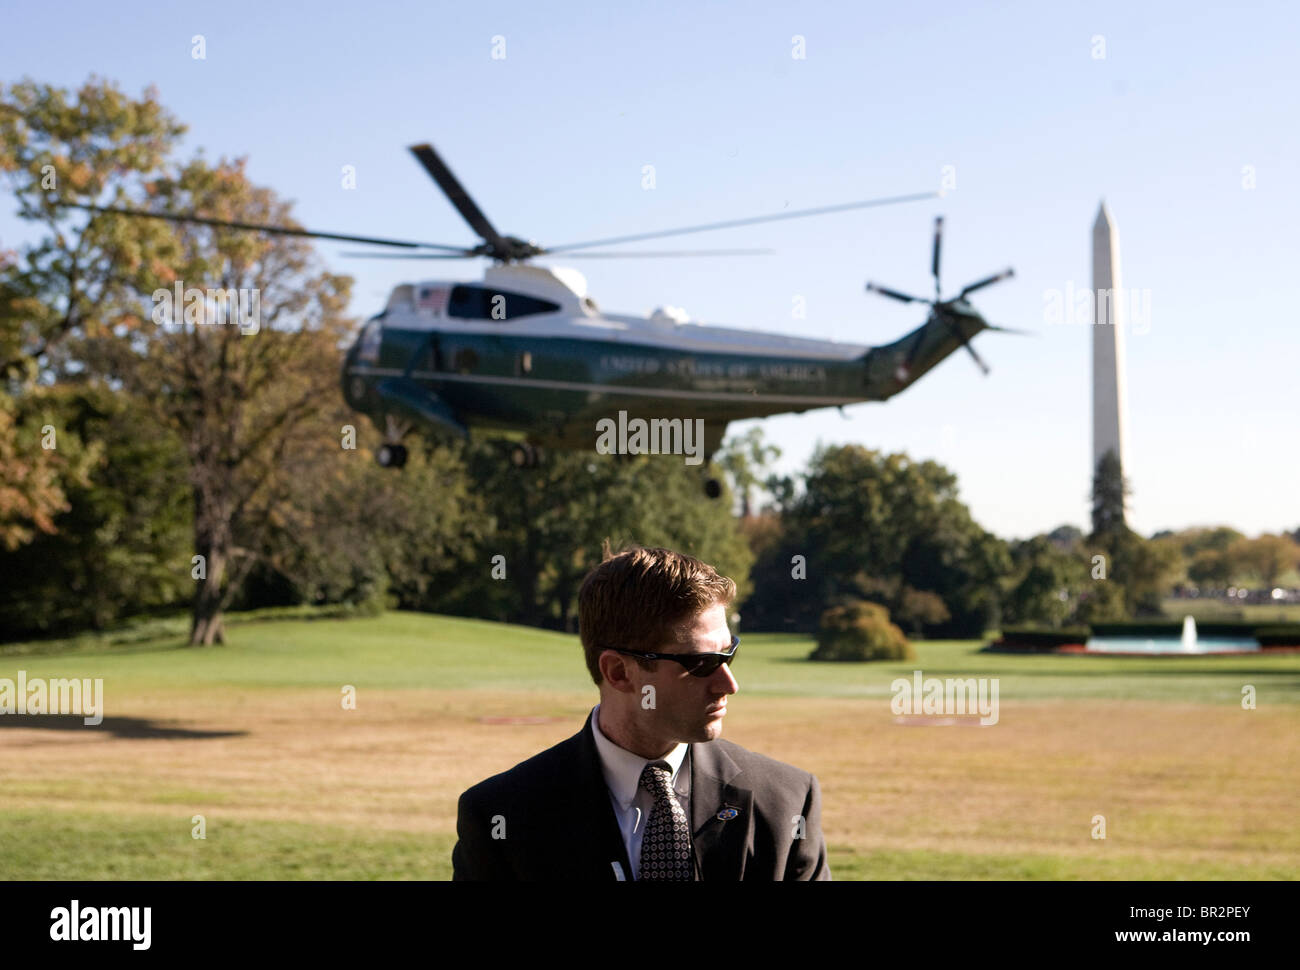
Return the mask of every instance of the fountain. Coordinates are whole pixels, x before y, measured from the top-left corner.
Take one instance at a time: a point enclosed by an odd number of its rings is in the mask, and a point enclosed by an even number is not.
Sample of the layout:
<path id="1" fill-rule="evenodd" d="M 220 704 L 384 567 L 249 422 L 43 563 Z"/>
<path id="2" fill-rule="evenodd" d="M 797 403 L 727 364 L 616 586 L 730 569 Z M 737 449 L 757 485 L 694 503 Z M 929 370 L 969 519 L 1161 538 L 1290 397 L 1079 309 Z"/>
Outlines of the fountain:
<path id="1" fill-rule="evenodd" d="M 1085 644 L 1086 652 L 1155 655 L 1195 655 L 1257 652 L 1260 648 L 1258 640 L 1253 638 L 1213 636 L 1203 638 L 1198 636 L 1195 620 L 1192 615 L 1185 615 L 1180 637 L 1176 640 L 1172 632 L 1167 636 L 1144 637 L 1140 636 L 1091 636 Z"/>

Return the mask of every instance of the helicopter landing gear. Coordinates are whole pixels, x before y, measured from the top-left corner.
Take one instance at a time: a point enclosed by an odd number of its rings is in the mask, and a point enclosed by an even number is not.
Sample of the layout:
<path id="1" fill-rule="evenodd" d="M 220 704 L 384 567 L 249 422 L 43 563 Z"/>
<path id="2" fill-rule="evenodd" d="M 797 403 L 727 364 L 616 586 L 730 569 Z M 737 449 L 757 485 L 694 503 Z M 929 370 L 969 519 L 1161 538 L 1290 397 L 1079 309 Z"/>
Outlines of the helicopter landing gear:
<path id="1" fill-rule="evenodd" d="M 541 449 L 534 446 L 527 442 L 518 442 L 511 445 L 509 451 L 509 458 L 511 465 L 518 469 L 537 467 L 540 462 L 542 454 Z"/>
<path id="2" fill-rule="evenodd" d="M 401 469 L 406 463 L 408 454 L 406 447 L 400 443 L 410 430 L 410 424 L 396 419 L 391 415 L 385 415 L 385 441 L 376 452 L 375 458 L 381 467 Z"/>
<path id="3" fill-rule="evenodd" d="M 704 458 L 704 462 L 700 469 L 702 476 L 703 489 L 706 497 L 712 500 L 718 499 L 722 493 L 722 485 L 719 479 L 712 476 L 713 469 L 712 464 L 713 450 L 707 450 Z"/>

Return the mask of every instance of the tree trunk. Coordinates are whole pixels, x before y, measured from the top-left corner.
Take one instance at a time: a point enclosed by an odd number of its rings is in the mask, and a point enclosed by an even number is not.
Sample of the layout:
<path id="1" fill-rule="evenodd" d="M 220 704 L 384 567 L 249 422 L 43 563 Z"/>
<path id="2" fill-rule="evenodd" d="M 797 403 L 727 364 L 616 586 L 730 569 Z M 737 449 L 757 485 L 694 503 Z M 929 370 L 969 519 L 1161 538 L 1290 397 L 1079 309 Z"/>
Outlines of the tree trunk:
<path id="1" fill-rule="evenodd" d="M 221 582 L 225 568 L 225 553 L 216 549 L 211 541 L 205 544 L 199 544 L 200 554 L 205 556 L 207 565 L 205 577 L 200 579 L 193 606 L 191 631 L 189 641 L 189 646 L 208 646 L 224 643 L 223 613 L 221 599 Z"/>
<path id="2" fill-rule="evenodd" d="M 196 607 L 189 643 L 190 646 L 208 646 L 224 643 L 224 634 L 221 611 L 209 616 L 200 616 Z"/>
<path id="3" fill-rule="evenodd" d="M 229 507 L 217 490 L 200 486 L 195 488 L 195 549 L 204 564 L 203 574 L 199 578 L 192 613 L 192 622 L 189 646 L 208 646 L 224 643 L 223 611 L 224 607 L 222 588 L 232 544 Z"/>

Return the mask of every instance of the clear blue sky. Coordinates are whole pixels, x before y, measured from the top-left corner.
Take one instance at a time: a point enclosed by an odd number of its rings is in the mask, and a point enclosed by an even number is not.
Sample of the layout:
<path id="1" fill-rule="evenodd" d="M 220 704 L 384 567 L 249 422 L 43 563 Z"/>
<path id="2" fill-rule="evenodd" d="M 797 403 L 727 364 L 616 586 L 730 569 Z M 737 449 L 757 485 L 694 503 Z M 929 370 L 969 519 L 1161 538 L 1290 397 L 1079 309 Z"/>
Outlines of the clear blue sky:
<path id="1" fill-rule="evenodd" d="M 1125 285 L 1151 291 L 1149 332 L 1128 335 L 1131 523 L 1141 531 L 1225 522 L 1251 534 L 1300 525 L 1300 322 L 1295 311 L 1300 169 L 1300 14 L 1284 3 L 1216 5 L 1177 3 L 822 4 L 341 4 L 72 2 L 53 15 L 41 5 L 7 5 L 0 43 L 0 77 L 76 86 L 94 72 L 137 93 L 150 83 L 189 128 L 186 149 L 248 157 L 250 177 L 296 201 L 299 220 L 315 228 L 457 243 L 475 240 L 404 147 L 431 140 L 501 230 L 549 244 L 937 188 L 943 166 L 955 165 L 956 189 L 941 200 L 689 237 L 683 245 L 777 248 L 777 256 L 681 261 L 577 261 L 602 307 L 627 313 L 678 304 L 703 321 L 867 343 L 887 342 L 919 323 L 924 311 L 863 293 L 865 279 L 926 293 L 931 219 L 946 215 L 945 290 L 1013 264 L 1017 278 L 977 294 L 976 303 L 992 322 L 1039 331 L 1035 339 L 989 334 L 976 345 L 995 370 L 985 379 L 962 353 L 892 401 L 763 422 L 787 470 L 802 466 L 818 439 L 932 457 L 954 469 L 977 521 L 1003 536 L 1026 536 L 1068 521 L 1086 528 L 1091 456 L 1089 327 L 1044 322 L 1046 291 L 1090 285 L 1090 229 L 1102 196 L 1119 224 Z M 377 311 L 392 285 L 417 276 L 475 278 L 482 264 L 375 262 L 343 259 L 344 244 L 320 244 L 322 259 L 357 278 L 355 313 Z M 0 244 L 15 245 L 24 234 L 7 205 L 0 212 Z M 357 190 L 341 189 L 342 166 L 356 165 Z M 657 188 L 642 190 L 642 165 L 655 165 Z M 191 58 L 193 35 L 205 36 L 206 60 Z M 793 36 L 806 38 L 806 59 L 791 58 Z M 807 318 L 792 319 L 794 297 L 806 299 Z M 506 59 L 491 58 L 496 35 L 505 38 Z M 1254 166 L 1255 189 L 1243 188 L 1243 166 Z"/>

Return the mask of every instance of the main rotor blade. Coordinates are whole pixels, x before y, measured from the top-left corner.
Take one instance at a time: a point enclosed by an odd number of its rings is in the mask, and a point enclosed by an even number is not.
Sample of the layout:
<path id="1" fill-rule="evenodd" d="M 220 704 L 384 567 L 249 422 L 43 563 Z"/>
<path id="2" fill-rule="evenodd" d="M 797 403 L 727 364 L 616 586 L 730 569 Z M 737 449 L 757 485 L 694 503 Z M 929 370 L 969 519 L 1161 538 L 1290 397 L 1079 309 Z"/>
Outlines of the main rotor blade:
<path id="1" fill-rule="evenodd" d="M 907 303 L 916 302 L 929 303 L 930 301 L 923 298 L 908 295 L 892 289 L 869 282 L 866 285 L 866 290 L 870 292 L 875 292 L 887 297 Z"/>
<path id="2" fill-rule="evenodd" d="M 940 266 L 941 246 L 943 227 L 943 216 L 936 216 L 933 241 L 932 268 L 932 273 L 934 280 L 936 302 L 940 300 Z"/>
<path id="3" fill-rule="evenodd" d="M 749 249 L 727 250 L 713 250 L 620 252 L 616 253 L 589 253 L 583 252 L 565 253 L 564 258 L 595 258 L 604 259 L 627 258 L 657 258 L 707 256 L 770 255 L 776 251 L 769 249 Z M 344 252 L 339 255 L 354 258 L 395 259 L 466 259 L 485 258 L 484 254 L 467 251 L 461 254 L 398 254 L 366 252 Z"/>
<path id="4" fill-rule="evenodd" d="M 475 232 L 495 250 L 502 253 L 510 248 L 504 239 L 491 224 L 487 218 L 430 144 L 411 145 L 409 149 L 450 200 L 454 206 Z"/>
<path id="5" fill-rule="evenodd" d="M 564 250 L 563 258 L 598 258 L 605 259 L 628 258 L 653 258 L 709 256 L 736 256 L 769 255 L 776 253 L 773 249 L 717 249 L 713 250 L 653 251 L 639 251 L 606 253 Z M 550 253 L 547 249 L 542 255 Z"/>
<path id="6" fill-rule="evenodd" d="M 991 331 L 1019 335 L 1036 337 L 1040 335 L 1038 332 L 1023 329 L 1011 328 L 995 325 L 987 324 L 986 329 Z"/>
<path id="7" fill-rule="evenodd" d="M 957 298 L 961 299 L 970 293 L 1003 280 L 1014 276 L 1014 269 L 1009 267 L 1008 269 L 1002 272 L 991 276 L 977 282 L 969 285 L 960 292 Z"/>
<path id="8" fill-rule="evenodd" d="M 373 252 L 343 252 L 338 255 L 351 258 L 361 258 L 407 260 L 417 260 L 440 259 L 453 260 L 482 258 L 482 254 L 466 250 L 457 253 L 395 253 Z"/>
<path id="9" fill-rule="evenodd" d="M 546 247 L 545 253 L 555 253 L 584 248 L 607 245 L 730 228 L 838 212 L 921 200 L 938 197 L 939 192 L 927 192 L 795 211 L 778 213 L 715 223 L 670 229 L 550 247 Z"/>
<path id="10" fill-rule="evenodd" d="M 116 207 L 100 206 L 64 201 L 63 205 L 91 211 L 185 223 L 189 223 L 291 236 L 314 238 L 416 249 L 423 248 L 445 250 L 458 253 L 467 251 L 465 247 L 324 232 L 195 216 L 152 212 Z"/>

